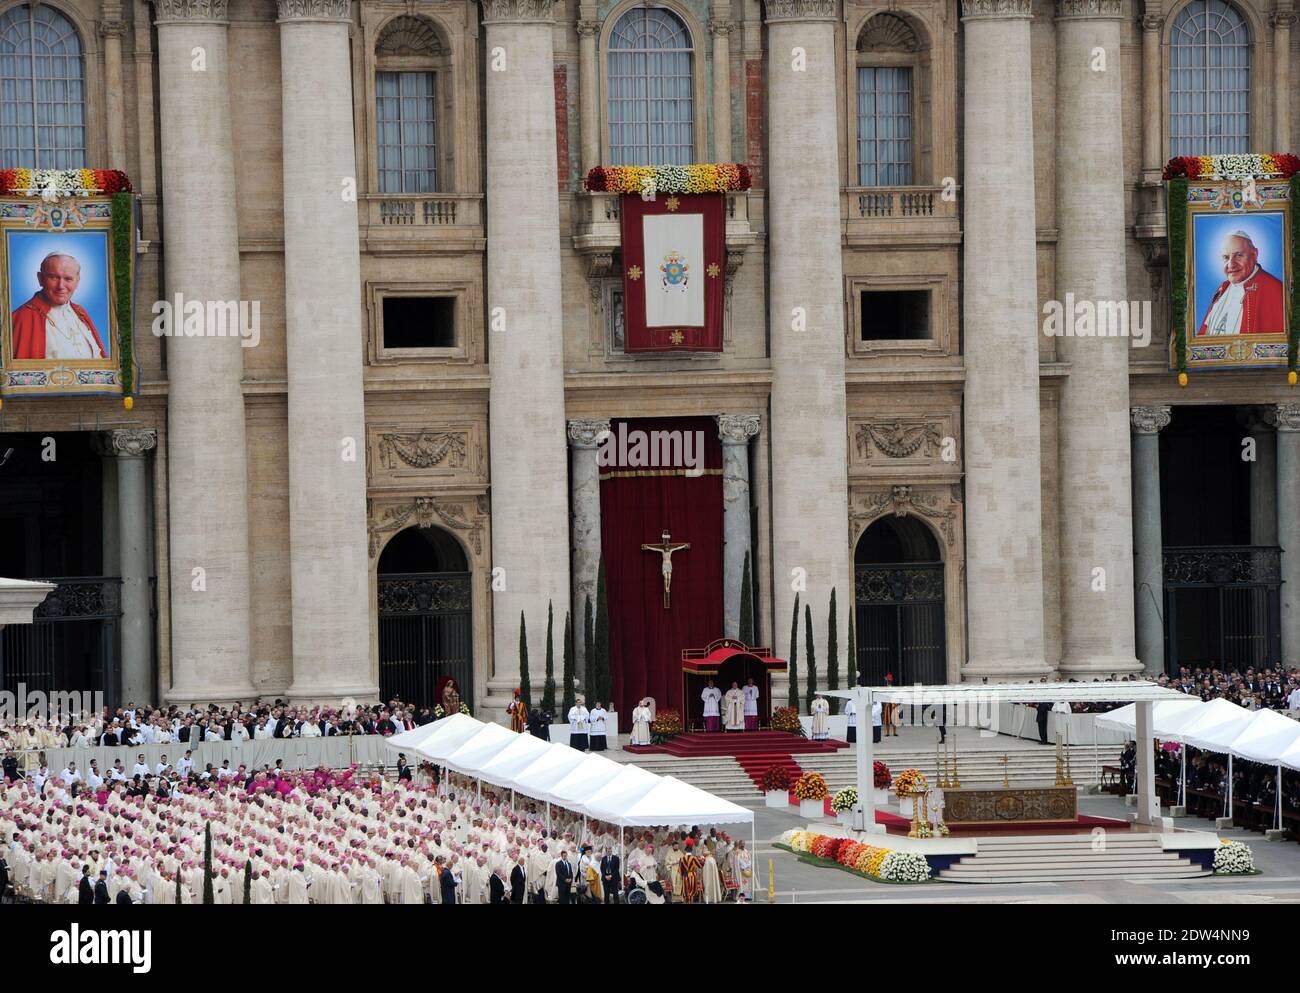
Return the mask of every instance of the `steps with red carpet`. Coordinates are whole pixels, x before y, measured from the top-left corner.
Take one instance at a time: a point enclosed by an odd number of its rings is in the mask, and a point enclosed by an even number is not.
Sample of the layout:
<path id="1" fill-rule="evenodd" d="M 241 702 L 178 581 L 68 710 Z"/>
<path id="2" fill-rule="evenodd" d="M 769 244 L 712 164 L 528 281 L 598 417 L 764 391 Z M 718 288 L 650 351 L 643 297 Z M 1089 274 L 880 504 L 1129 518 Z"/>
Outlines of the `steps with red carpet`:
<path id="1" fill-rule="evenodd" d="M 770 767 L 778 765 L 786 769 L 792 784 L 805 771 L 792 759 L 793 754 L 829 754 L 848 747 L 846 742 L 833 740 L 815 741 L 778 730 L 724 733 L 687 733 L 679 735 L 660 745 L 628 748 L 632 753 L 661 753 L 686 758 L 733 757 L 761 791 L 763 778 Z"/>

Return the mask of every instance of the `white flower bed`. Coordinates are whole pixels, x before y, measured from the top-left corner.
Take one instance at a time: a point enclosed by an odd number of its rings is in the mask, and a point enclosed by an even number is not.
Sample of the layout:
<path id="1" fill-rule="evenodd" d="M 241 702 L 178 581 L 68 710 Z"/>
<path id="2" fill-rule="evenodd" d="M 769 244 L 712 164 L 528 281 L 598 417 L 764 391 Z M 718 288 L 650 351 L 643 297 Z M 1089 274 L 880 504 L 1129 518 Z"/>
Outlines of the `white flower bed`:
<path id="1" fill-rule="evenodd" d="M 847 787 L 835 793 L 832 799 L 831 806 L 833 811 L 837 813 L 851 811 L 857 803 L 858 799 L 858 795 L 855 787 Z"/>
<path id="2" fill-rule="evenodd" d="M 880 878 L 897 882 L 922 882 L 930 879 L 930 867 L 924 856 L 914 853 L 891 851 L 883 860 L 880 871 Z"/>
<path id="3" fill-rule="evenodd" d="M 1227 874 L 1246 874 L 1253 873 L 1255 869 L 1252 851 L 1249 846 L 1241 842 L 1228 840 L 1223 842 L 1216 851 L 1213 864 L 1213 868 L 1216 873 Z"/>

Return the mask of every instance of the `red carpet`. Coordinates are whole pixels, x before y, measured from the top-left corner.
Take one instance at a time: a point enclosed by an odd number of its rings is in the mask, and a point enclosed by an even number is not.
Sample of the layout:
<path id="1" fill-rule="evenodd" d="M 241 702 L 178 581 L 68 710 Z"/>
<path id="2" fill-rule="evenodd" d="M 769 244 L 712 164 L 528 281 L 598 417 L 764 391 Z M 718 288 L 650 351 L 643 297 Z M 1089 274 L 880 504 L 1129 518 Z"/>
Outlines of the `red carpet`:
<path id="1" fill-rule="evenodd" d="M 1074 821 L 1057 821 L 1028 824 L 1021 822 L 983 822 L 976 824 L 947 824 L 951 834 L 1020 834 L 1027 835 L 1088 832 L 1097 826 L 1109 830 L 1129 830 L 1129 822 L 1110 818 L 1081 815 Z M 911 825 L 910 819 L 879 809 L 875 812 L 877 823 L 884 824 L 889 833 L 906 835 Z"/>
<path id="2" fill-rule="evenodd" d="M 750 732 L 689 733 L 681 734 L 660 745 L 629 747 L 625 750 L 635 753 L 659 753 L 691 758 L 733 756 L 760 790 L 764 774 L 773 766 L 783 766 L 789 774 L 792 784 L 804 770 L 791 758 L 792 754 L 827 754 L 848 747 L 846 742 L 832 740 L 816 741 L 779 731 L 754 731 Z"/>

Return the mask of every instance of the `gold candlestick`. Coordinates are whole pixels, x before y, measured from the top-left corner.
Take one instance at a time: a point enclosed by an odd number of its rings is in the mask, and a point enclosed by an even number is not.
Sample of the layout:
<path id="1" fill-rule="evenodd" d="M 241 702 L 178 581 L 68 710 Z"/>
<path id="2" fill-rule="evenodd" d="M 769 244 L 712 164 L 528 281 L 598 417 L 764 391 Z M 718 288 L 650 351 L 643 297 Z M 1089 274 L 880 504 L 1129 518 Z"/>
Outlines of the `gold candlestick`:
<path id="1" fill-rule="evenodd" d="M 953 771 L 952 782 L 953 788 L 961 788 L 961 784 L 958 772 L 958 750 L 956 738 L 954 733 L 952 764 Z"/>
<path id="2" fill-rule="evenodd" d="M 1009 789 L 1010 785 L 1008 776 L 1009 766 L 1009 755 L 1004 753 L 1003 759 L 1004 767 L 1004 773 L 1003 788 Z"/>

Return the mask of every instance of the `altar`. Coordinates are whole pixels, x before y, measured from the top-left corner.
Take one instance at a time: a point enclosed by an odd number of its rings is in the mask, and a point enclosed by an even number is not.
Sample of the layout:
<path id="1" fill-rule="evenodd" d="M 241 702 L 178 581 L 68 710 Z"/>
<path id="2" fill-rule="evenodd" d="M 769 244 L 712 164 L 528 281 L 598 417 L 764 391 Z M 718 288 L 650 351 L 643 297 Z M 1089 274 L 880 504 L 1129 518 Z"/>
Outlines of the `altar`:
<path id="1" fill-rule="evenodd" d="M 1028 824 L 1047 822 L 1075 821 L 1078 817 L 1078 800 L 1076 787 L 1072 785 L 1057 786 L 976 788 L 950 788 L 944 790 L 944 820 L 950 824 L 968 824 L 1022 822 Z"/>

